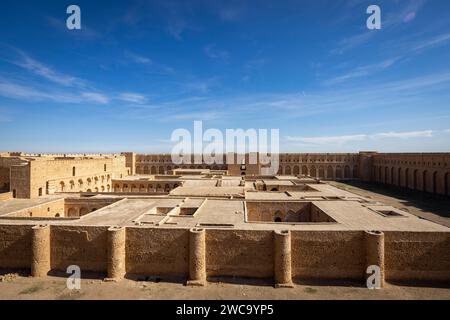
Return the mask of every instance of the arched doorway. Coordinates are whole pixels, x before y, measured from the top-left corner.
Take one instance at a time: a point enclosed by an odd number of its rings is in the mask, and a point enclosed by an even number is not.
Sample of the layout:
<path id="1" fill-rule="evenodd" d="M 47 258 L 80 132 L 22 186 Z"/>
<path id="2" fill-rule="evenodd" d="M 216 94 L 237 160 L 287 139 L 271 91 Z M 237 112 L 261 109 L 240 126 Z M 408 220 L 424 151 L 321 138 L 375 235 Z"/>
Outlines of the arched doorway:
<path id="1" fill-rule="evenodd" d="M 291 170 L 290 166 L 286 166 L 285 169 L 285 174 L 287 175 L 291 175 Z"/>
<path id="2" fill-rule="evenodd" d="M 325 176 L 325 171 L 323 167 L 321 165 L 319 168 L 319 176 L 317 177 L 322 178 L 326 177 Z"/>
<path id="3" fill-rule="evenodd" d="M 422 191 L 427 192 L 427 174 L 428 176 L 426 169 L 423 173 L 422 180 Z"/>
<path id="4" fill-rule="evenodd" d="M 450 176 L 449 173 L 447 173 L 445 174 L 444 185 L 444 192 L 445 190 L 444 194 L 446 195 L 449 195 L 449 180 Z"/>
<path id="5" fill-rule="evenodd" d="M 316 171 L 316 169 L 313 165 L 310 170 L 310 176 L 314 178 L 315 178 L 317 174 Z"/>
<path id="6" fill-rule="evenodd" d="M 433 182 L 432 180 L 433 188 L 433 193 L 437 193 L 437 177 L 438 173 L 436 170 L 433 174 Z"/>
<path id="7" fill-rule="evenodd" d="M 329 179 L 333 179 L 334 177 L 333 173 L 333 169 L 332 166 L 328 166 L 327 173 L 327 178 Z"/>
<path id="8" fill-rule="evenodd" d="M 302 175 L 308 175 L 308 170 L 307 166 L 302 166 L 302 173 L 301 171 Z"/>
<path id="9" fill-rule="evenodd" d="M 344 179 L 349 179 L 350 177 L 350 167 L 346 165 L 344 168 Z"/>
<path id="10" fill-rule="evenodd" d="M 407 168 L 405 172 L 405 180 L 404 178 L 405 183 L 405 187 L 407 188 L 411 187 L 409 185 L 409 168 Z"/>
<path id="11" fill-rule="evenodd" d="M 418 186 L 418 170 L 416 170 L 418 169 L 414 170 L 413 177 L 413 189 L 416 190 L 417 190 Z"/>

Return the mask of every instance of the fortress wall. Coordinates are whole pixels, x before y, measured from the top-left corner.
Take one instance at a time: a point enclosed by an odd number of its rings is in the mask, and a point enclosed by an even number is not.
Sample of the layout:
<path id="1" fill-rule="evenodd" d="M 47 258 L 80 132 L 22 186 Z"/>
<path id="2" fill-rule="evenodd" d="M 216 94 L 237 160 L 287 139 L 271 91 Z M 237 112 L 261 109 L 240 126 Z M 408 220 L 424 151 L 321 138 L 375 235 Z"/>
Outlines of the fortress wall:
<path id="1" fill-rule="evenodd" d="M 4 167 L 0 166 L 0 190 L 9 190 L 10 182 L 10 168 L 8 167 Z"/>
<path id="2" fill-rule="evenodd" d="M 26 165 L 11 166 L 11 177 L 10 190 L 14 193 L 16 198 L 30 198 L 30 164 Z"/>
<path id="3" fill-rule="evenodd" d="M 57 226 L 55 225 L 51 227 L 51 240 L 50 244 L 51 250 L 51 269 L 61 271 L 65 271 L 69 265 L 78 265 L 82 271 L 93 271 L 104 272 L 107 268 L 107 231 L 108 227 L 80 226 Z"/>
<path id="4" fill-rule="evenodd" d="M 10 157 L 9 154 L 0 154 L 0 190 L 10 191 L 9 190 L 10 186 L 11 174 L 11 167 L 23 163 L 23 162 L 24 161 L 19 158 L 15 157 Z"/>
<path id="5" fill-rule="evenodd" d="M 235 230 L 206 230 L 206 272 L 208 276 L 233 276 L 244 277 L 267 278 L 273 277 L 274 272 L 273 265 L 274 261 L 273 254 L 273 231 Z"/>
<path id="6" fill-rule="evenodd" d="M 382 154 L 373 154 L 372 181 L 384 184 L 415 190 L 449 196 L 450 194 L 450 153 L 382 153 Z"/>
<path id="7" fill-rule="evenodd" d="M 385 250 L 386 280 L 443 280 L 450 281 L 450 233 L 440 232 L 385 232 Z"/>
<path id="8" fill-rule="evenodd" d="M 358 153 L 279 153 L 279 169 L 278 174 L 285 175 L 307 175 L 317 178 L 329 180 L 344 180 L 359 179 L 370 182 L 376 182 L 431 193 L 450 196 L 450 153 L 391 153 L 362 152 Z M 164 172 L 176 166 L 172 162 L 170 155 L 154 154 L 136 154 L 135 169 L 137 174 Z M 179 165 L 180 169 L 192 167 L 199 168 L 211 168 L 212 166 L 204 164 L 199 165 L 194 164 L 190 165 Z M 240 172 L 236 171 L 238 176 Z"/>
<path id="9" fill-rule="evenodd" d="M 293 278 L 304 279 L 362 279 L 364 275 L 365 263 L 365 250 L 364 233 L 360 231 L 291 231 L 292 251 L 292 274 Z"/>
<path id="10" fill-rule="evenodd" d="M 30 268 L 31 262 L 31 226 L 27 225 L 0 225 L 0 268 L 15 268 L 19 269 L 26 268 Z"/>
<path id="11" fill-rule="evenodd" d="M 69 199 L 71 198 L 66 198 L 64 202 L 64 209 L 66 217 L 80 217 L 89 213 L 95 211 L 104 207 L 112 204 L 120 200 L 116 198 L 75 198 Z"/>
<path id="12" fill-rule="evenodd" d="M 64 199 L 57 199 L 57 200 L 32 207 L 27 208 L 19 211 L 17 211 L 7 215 L 9 217 L 47 217 L 45 218 L 51 217 L 55 217 L 58 213 L 59 217 L 65 217 L 65 211 L 64 209 L 65 203 Z"/>
<path id="13" fill-rule="evenodd" d="M 383 257 L 377 257 L 375 252 L 368 252 L 370 239 L 364 231 L 291 231 L 286 240 L 291 242 L 282 248 L 290 252 L 276 252 L 276 236 L 272 230 L 230 230 L 206 229 L 204 244 L 198 243 L 197 251 L 190 250 L 192 246 L 189 229 L 182 229 L 127 227 L 124 231 L 125 241 L 109 237 L 113 234 L 107 227 L 51 225 L 49 233 L 40 232 L 38 239 L 31 234 L 40 230 L 28 225 L 0 225 L 0 268 L 30 268 L 32 252 L 43 254 L 47 251 L 51 263 L 43 268 L 41 274 L 46 275 L 45 268 L 64 272 L 69 265 L 77 265 L 84 271 L 109 272 L 109 264 L 117 277 L 122 273 L 153 275 L 174 275 L 189 276 L 193 261 L 200 263 L 197 275 L 216 276 L 228 276 L 258 278 L 276 278 L 277 273 L 282 284 L 288 284 L 291 277 L 298 280 L 319 279 L 323 280 L 348 279 L 364 281 L 365 270 L 368 262 L 375 263 L 368 258 L 375 258 L 380 262 L 387 280 L 405 280 L 410 281 L 427 280 L 450 281 L 450 233 L 440 232 L 385 232 L 380 253 Z M 196 252 L 196 259 L 191 259 L 190 252 Z M 274 269 L 274 265 L 280 265 L 279 271 Z M 50 246 L 43 249 L 38 246 Z M 44 255 L 41 261 L 47 261 Z M 41 237 L 48 237 L 48 241 Z"/>
<path id="14" fill-rule="evenodd" d="M 126 230 L 126 272 L 136 274 L 159 275 L 187 275 L 189 268 L 189 230 L 185 229 L 166 229 L 138 228 L 128 227 Z"/>

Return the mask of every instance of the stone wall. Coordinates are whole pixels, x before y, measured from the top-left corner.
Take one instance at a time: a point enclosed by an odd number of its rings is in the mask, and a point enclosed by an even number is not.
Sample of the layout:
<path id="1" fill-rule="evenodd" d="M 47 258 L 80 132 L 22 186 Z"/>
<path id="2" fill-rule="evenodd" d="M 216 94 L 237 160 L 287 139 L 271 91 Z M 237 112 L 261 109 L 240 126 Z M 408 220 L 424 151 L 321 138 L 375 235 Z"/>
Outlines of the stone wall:
<path id="1" fill-rule="evenodd" d="M 359 231 L 325 231 L 321 232 L 315 231 L 294 231 L 292 234 L 292 274 L 293 278 L 302 279 L 362 279 L 364 275 L 365 257 L 364 233 Z"/>
<path id="2" fill-rule="evenodd" d="M 4 184 L 9 190 L 13 192 L 13 196 L 17 198 L 33 198 L 55 193 L 60 192 L 112 192 L 112 179 L 126 177 L 132 169 L 126 167 L 126 160 L 125 156 L 98 157 L 64 157 L 58 158 L 47 156 L 40 157 L 19 159 L 13 158 L 0 158 L 0 190 Z M 13 160 L 15 161 L 15 165 L 5 166 Z"/>
<path id="3" fill-rule="evenodd" d="M 206 230 L 206 274 L 209 276 L 220 276 L 260 278 L 271 278 L 273 275 L 273 236 L 271 231 L 232 230 Z"/>
<path id="4" fill-rule="evenodd" d="M 30 235 L 39 230 L 29 225 L 0 225 L 0 268 L 30 268 L 31 255 L 48 252 L 50 261 L 47 272 L 51 270 L 65 271 L 69 265 L 79 265 L 82 271 L 92 271 L 110 274 L 110 266 L 123 269 L 123 273 L 148 275 L 192 277 L 192 267 L 197 268 L 196 273 L 208 277 L 242 277 L 280 279 L 280 272 L 284 273 L 285 282 L 290 283 L 292 278 L 297 282 L 313 279 L 326 280 L 336 280 L 351 279 L 363 282 L 367 264 L 374 264 L 369 258 L 374 257 L 373 252 L 369 252 L 367 233 L 363 231 L 292 231 L 288 233 L 275 233 L 269 230 L 235 230 L 207 229 L 205 237 L 196 238 L 193 243 L 192 230 L 184 229 L 129 227 L 122 229 L 124 238 L 110 236 L 119 230 L 106 227 L 52 225 L 47 233 L 40 233 L 39 237 Z M 374 256 L 381 259 L 384 273 L 387 280 L 403 280 L 412 281 L 425 280 L 450 281 L 450 232 L 394 232 L 385 232 L 382 242 L 383 250 Z M 50 247 L 45 250 L 38 250 L 41 245 Z M 37 262 L 46 260 L 35 257 L 33 261 Z M 198 246 L 194 251 L 192 245 Z M 191 254 L 197 255 L 193 260 Z M 281 243 L 279 235 L 283 236 Z"/>
<path id="5" fill-rule="evenodd" d="M 66 217 L 80 217 L 104 207 L 109 205 L 120 200 L 121 199 L 113 198 L 66 198 L 64 204 L 64 211 Z"/>
<path id="6" fill-rule="evenodd" d="M 126 271 L 135 274 L 160 275 L 183 275 L 187 274 L 189 266 L 188 230 L 184 229 L 163 229 L 141 228 L 126 228 Z"/>
<path id="7" fill-rule="evenodd" d="M 27 225 L 0 225 L 0 268 L 30 269 L 31 264 L 31 226 Z"/>
<path id="8" fill-rule="evenodd" d="M 74 227 L 56 226 L 51 226 L 51 243 L 50 241 L 51 267 L 52 270 L 65 271 L 69 265 L 77 265 L 84 271 L 105 272 L 107 267 L 107 227 L 81 226 Z"/>
<path id="9" fill-rule="evenodd" d="M 449 233 L 428 232 L 385 232 L 386 268 L 386 280 L 426 280 L 449 281 L 450 265 L 450 240 Z"/>
<path id="10" fill-rule="evenodd" d="M 44 204 L 38 205 L 14 212 L 8 214 L 1 217 L 25 217 L 42 218 L 61 217 L 65 217 L 64 203 L 64 199 L 59 199 L 52 201 Z"/>

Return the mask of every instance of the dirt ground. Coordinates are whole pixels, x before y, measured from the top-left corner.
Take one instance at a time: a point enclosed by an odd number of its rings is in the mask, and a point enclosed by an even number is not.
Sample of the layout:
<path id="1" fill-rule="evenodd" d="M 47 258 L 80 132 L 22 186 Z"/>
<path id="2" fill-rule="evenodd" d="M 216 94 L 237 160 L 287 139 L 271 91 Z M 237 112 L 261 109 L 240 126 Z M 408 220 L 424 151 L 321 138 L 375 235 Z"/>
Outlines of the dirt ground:
<path id="1" fill-rule="evenodd" d="M 244 284 L 236 284 L 231 281 L 223 282 L 210 282 L 204 287 L 186 287 L 183 281 L 178 280 L 142 279 L 126 279 L 120 282 L 106 282 L 101 279 L 81 279 L 81 290 L 68 290 L 66 284 L 66 278 L 59 276 L 51 276 L 39 279 L 32 278 L 25 275 L 11 274 L 4 274 L 0 279 L 0 300 L 6 300 L 43 299 L 52 300 L 129 299 L 165 299 L 186 300 L 193 299 L 204 300 L 209 299 L 220 300 L 237 299 L 241 300 L 286 299 L 304 300 L 317 299 L 339 299 L 350 300 L 355 299 L 372 300 L 399 299 L 403 300 L 412 299 L 427 300 L 431 299 L 450 300 L 450 288 L 443 288 L 427 286 L 416 287 L 388 284 L 382 290 L 370 290 L 357 283 L 342 283 L 331 286 L 323 286 L 319 284 L 296 284 L 294 288 L 288 289 L 283 288 L 275 289 L 271 284 L 264 281 L 248 282 Z"/>
<path id="2" fill-rule="evenodd" d="M 330 180 L 329 184 L 347 191 L 379 201 L 385 204 L 392 206 L 433 222 L 450 227 L 450 197 L 446 197 L 437 195 L 427 194 L 420 192 L 396 187 L 377 184 L 371 184 L 359 181 L 338 182 Z"/>

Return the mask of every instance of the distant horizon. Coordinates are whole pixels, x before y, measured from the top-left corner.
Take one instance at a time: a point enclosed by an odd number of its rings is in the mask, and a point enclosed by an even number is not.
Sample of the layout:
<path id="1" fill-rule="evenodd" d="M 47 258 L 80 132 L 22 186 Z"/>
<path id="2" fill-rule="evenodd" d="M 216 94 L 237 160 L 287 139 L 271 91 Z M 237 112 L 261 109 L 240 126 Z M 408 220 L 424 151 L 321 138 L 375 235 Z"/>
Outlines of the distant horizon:
<path id="1" fill-rule="evenodd" d="M 37 154 L 46 155 L 88 155 L 118 155 L 129 152 L 137 154 L 156 155 L 170 155 L 170 152 L 163 152 L 149 153 L 137 151 L 128 151 L 96 152 L 39 152 L 17 151 L 4 151 L 0 150 L 0 153 L 20 153 L 34 155 L 39 155 Z M 360 150 L 362 151 L 344 152 L 309 152 L 287 151 L 280 151 L 279 154 L 349 154 L 370 153 L 374 153 L 383 154 L 387 153 L 392 154 L 443 154 L 450 153 L 450 151 L 421 151 L 389 152 L 373 150 L 370 151 L 366 150 Z M 226 153 L 222 153 L 222 155 L 226 155 Z M 194 155 L 191 152 L 190 155 Z"/>

